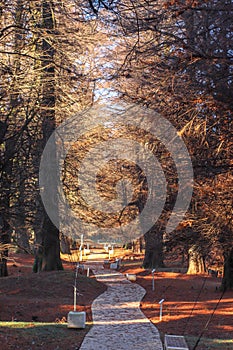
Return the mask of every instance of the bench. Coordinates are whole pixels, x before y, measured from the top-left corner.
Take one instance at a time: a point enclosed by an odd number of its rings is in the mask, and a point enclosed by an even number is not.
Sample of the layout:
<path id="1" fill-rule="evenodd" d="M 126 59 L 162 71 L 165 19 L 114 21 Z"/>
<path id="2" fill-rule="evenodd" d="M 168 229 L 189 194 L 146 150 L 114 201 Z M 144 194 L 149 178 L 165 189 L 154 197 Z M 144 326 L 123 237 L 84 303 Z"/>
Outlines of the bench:
<path id="1" fill-rule="evenodd" d="M 117 259 L 119 258 L 115 259 L 115 262 L 112 262 L 110 265 L 110 269 L 119 269 L 121 264 L 121 259 Z"/>
<path id="2" fill-rule="evenodd" d="M 184 337 L 183 336 L 171 335 L 165 335 L 164 345 L 165 349 L 166 350 L 189 350 L 189 349 L 186 342 Z"/>

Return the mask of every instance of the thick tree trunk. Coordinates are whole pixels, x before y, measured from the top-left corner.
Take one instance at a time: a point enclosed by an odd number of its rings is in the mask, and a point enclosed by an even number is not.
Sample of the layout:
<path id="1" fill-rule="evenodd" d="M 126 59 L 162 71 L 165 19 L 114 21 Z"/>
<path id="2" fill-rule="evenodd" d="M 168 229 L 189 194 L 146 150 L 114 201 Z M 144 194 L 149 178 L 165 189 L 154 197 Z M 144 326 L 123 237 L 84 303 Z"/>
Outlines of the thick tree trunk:
<path id="1" fill-rule="evenodd" d="M 5 246 L 11 243 L 11 229 L 8 223 L 9 217 L 10 216 L 9 211 L 11 181 L 12 169 L 12 155 L 14 151 L 14 139 L 10 139 L 5 142 L 5 148 L 4 157 L 5 165 L 1 175 L 2 175 L 1 180 L 2 190 L 0 198 L 0 245 L 2 245 L 2 248 L 0 252 L 0 261 L 1 265 L 0 272 L 0 277 L 8 276 L 7 264 L 8 256 L 8 248 Z M 5 123 L 5 127 L 7 130 L 7 126 Z"/>
<path id="2" fill-rule="evenodd" d="M 18 229 L 16 240 L 16 243 L 18 247 L 18 252 L 29 253 L 30 253 L 30 250 L 29 237 L 26 230 L 25 226 L 23 226 Z"/>
<path id="3" fill-rule="evenodd" d="M 64 254 L 71 254 L 71 250 L 70 249 L 71 243 L 68 237 L 62 234 L 61 237 L 61 252 Z"/>
<path id="4" fill-rule="evenodd" d="M 53 224 L 47 215 L 44 221 L 44 223 L 43 232 L 44 230 L 43 241 L 43 247 L 42 266 L 42 270 L 45 271 L 57 270 L 61 270 L 63 269 L 62 264 L 60 257 L 60 248 L 59 231 Z"/>
<path id="5" fill-rule="evenodd" d="M 6 277 L 8 276 L 7 261 L 8 252 L 7 250 L 7 254 L 6 256 L 5 254 L 6 258 L 2 257 L 0 263 L 0 277 Z"/>
<path id="6" fill-rule="evenodd" d="M 151 230 L 144 235 L 145 241 L 145 255 L 143 263 L 143 267 L 147 269 L 152 268 L 164 267 L 163 256 L 163 231 L 159 228 L 155 228 L 158 226 L 154 226 Z"/>
<path id="7" fill-rule="evenodd" d="M 188 253 L 189 257 L 189 264 L 187 274 L 200 274 L 205 273 L 206 270 L 204 256 L 202 255 L 200 247 L 194 245 L 189 249 Z"/>
<path id="8" fill-rule="evenodd" d="M 4 238 L 2 235 L 1 239 L 1 243 L 2 245 L 0 247 L 0 277 L 4 277 L 8 276 L 7 259 L 8 261 L 8 248 L 4 248 L 5 243 L 4 242 Z"/>
<path id="9" fill-rule="evenodd" d="M 26 178 L 27 176 L 26 172 L 21 172 L 19 176 L 20 176 L 19 191 L 19 195 L 17 199 L 18 201 L 18 207 L 17 216 L 15 220 L 16 233 L 15 236 L 16 243 L 18 247 L 18 251 L 29 253 L 30 253 L 30 249 L 29 236 L 30 238 L 29 226 L 27 220 L 27 203 L 28 199 L 27 197 L 28 193 L 27 189 L 28 183 Z"/>
<path id="10" fill-rule="evenodd" d="M 54 38 L 55 23 L 53 9 L 53 3 L 50 1 L 42 1 L 42 26 L 44 31 L 44 35 L 42 41 L 41 55 L 42 63 L 42 76 L 41 74 L 42 89 L 41 112 L 43 137 L 42 148 L 45 146 L 49 138 L 54 131 L 56 126 L 55 109 L 56 95 L 55 84 L 55 51 L 54 44 L 52 44 L 52 38 Z M 39 252 L 35 255 L 35 261 L 33 269 L 36 272 L 42 270 L 46 271 L 62 269 L 62 263 L 60 257 L 60 243 L 59 230 L 50 219 L 44 208 L 43 209 L 42 216 L 43 223 L 41 231 L 37 236 L 37 242 L 40 246 Z M 54 140 L 53 150 L 51 149 L 50 157 L 47 161 L 48 167 L 46 175 L 47 175 L 47 186 L 54 183 L 58 179 L 53 175 L 58 169 L 57 162 L 56 145 Z M 59 214 L 58 199 L 54 193 L 52 210 L 57 212 L 57 217 Z"/>
<path id="11" fill-rule="evenodd" d="M 5 221 L 1 214 L 0 215 L 0 277 L 4 277 L 8 276 L 7 262 L 8 258 L 8 245 L 9 245 L 11 241 L 10 234 L 10 228 L 9 224 Z"/>
<path id="12" fill-rule="evenodd" d="M 225 290 L 233 289 L 233 249 L 231 249 L 231 250 L 228 255 L 227 253 L 225 257 L 224 268 L 224 272 L 222 282 L 222 289 Z"/>
<path id="13" fill-rule="evenodd" d="M 45 216 L 43 226 L 40 235 L 41 242 L 38 246 L 35 252 L 35 259 L 33 267 L 33 272 L 46 271 L 59 270 L 63 270 L 63 268 L 60 256 L 60 246 L 59 231 L 54 225 L 49 218 L 45 212 Z"/>
<path id="14" fill-rule="evenodd" d="M 28 230 L 28 226 L 26 218 L 27 214 L 26 212 L 27 204 L 27 197 L 26 199 L 27 194 L 26 173 L 22 172 L 20 174 L 19 195 L 17 199 L 18 199 L 18 208 L 17 216 L 15 222 L 16 232 L 15 237 L 16 243 L 18 247 L 18 252 L 30 253 L 30 247 L 29 238 L 30 236 Z"/>

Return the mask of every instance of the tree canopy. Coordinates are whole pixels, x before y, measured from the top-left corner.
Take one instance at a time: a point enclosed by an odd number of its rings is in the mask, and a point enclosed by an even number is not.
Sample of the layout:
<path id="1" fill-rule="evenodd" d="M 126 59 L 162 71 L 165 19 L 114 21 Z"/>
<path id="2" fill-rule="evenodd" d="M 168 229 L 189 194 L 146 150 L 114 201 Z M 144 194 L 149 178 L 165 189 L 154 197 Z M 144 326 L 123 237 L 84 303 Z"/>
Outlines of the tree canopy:
<path id="1" fill-rule="evenodd" d="M 221 250 L 225 263 L 224 288 L 233 288 L 232 263 L 232 93 L 233 86 L 232 15 L 232 2 L 228 0 L 192 1 L 148 1 L 144 0 L 94 1 L 47 1 L 8 0 L 0 2 L 1 27 L 0 32 L 0 70 L 2 78 L 0 88 L 0 150 L 1 154 L 0 175 L 1 180 L 0 215 L 11 231 L 1 224 L 1 244 L 8 244 L 11 239 L 28 252 L 35 244 L 37 253 L 36 269 L 61 269 L 59 227 L 55 227 L 45 211 L 40 197 L 39 178 L 39 165 L 44 148 L 53 131 L 66 120 L 93 105 L 99 100 L 109 105 L 113 103 L 131 103 L 151 109 L 165 118 L 177 129 L 177 134 L 184 142 L 191 157 L 194 174 L 193 196 L 186 216 L 174 232 L 165 235 L 167 223 L 174 207 L 179 186 L 175 164 L 165 146 L 158 140 L 135 129 L 130 131 L 131 137 L 148 146 L 161 164 L 167 183 L 166 202 L 162 213 L 155 225 L 145 234 L 146 246 L 145 266 L 163 265 L 162 251 L 165 244 L 167 250 L 182 244 L 187 253 L 192 248 L 203 260 L 216 246 Z M 128 203 L 121 219 L 123 224 L 139 213 L 145 204 L 148 193 L 147 185 L 140 168 L 126 161 L 123 173 L 121 162 L 112 160 L 105 169 L 101 169 L 97 181 L 98 190 L 109 200 L 114 197 L 116 183 L 124 177 L 130 178 L 135 189 L 133 201 Z M 67 157 L 63 174 L 63 183 L 66 195 L 77 212 L 84 210 L 85 205 L 77 190 L 79 185 L 77 179 L 78 165 L 84 156 L 95 143 L 108 138 L 105 128 L 94 130 L 71 149 Z M 111 226 L 111 220 L 98 215 L 94 219 L 88 208 L 82 214 L 91 221 L 106 222 Z M 58 167 L 57 150 L 55 145 L 51 167 Z M 128 129 L 115 132 L 115 139 L 130 133 Z M 58 200 L 54 197 L 54 208 L 59 212 Z"/>

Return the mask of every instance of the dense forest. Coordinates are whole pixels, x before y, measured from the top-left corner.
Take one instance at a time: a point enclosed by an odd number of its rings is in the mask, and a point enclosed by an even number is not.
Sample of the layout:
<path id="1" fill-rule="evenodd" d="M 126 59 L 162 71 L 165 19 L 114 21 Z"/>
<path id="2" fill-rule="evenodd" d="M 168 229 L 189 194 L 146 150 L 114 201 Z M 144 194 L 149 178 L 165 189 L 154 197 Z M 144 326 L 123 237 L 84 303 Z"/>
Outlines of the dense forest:
<path id="1" fill-rule="evenodd" d="M 232 0 L 195 0 L 149 1 L 143 0 L 81 1 L 77 0 L 49 1 L 6 0 L 0 2 L 1 25 L 0 32 L 0 70 L 1 74 L 0 93 L 0 151 L 1 155 L 0 172 L 1 185 L 0 208 L 1 276 L 7 276 L 7 256 L 10 245 L 17 245 L 19 249 L 35 254 L 34 271 L 63 269 L 60 257 L 60 246 L 67 237 L 79 240 L 85 225 L 108 230 L 115 228 L 123 230 L 142 213 L 149 197 L 151 202 L 165 204 L 155 221 L 142 232 L 145 242 L 144 266 L 148 268 L 163 266 L 166 253 L 174 249 L 189 257 L 189 273 L 203 273 L 206 268 L 205 262 L 217 251 L 221 256 L 224 264 L 223 289 L 233 288 L 232 155 L 233 65 L 233 47 Z M 152 133 L 143 123 L 143 113 L 150 115 L 150 124 L 156 128 L 160 120 L 166 120 L 168 128 L 176 129 L 176 136 L 187 149 L 192 165 L 192 178 L 185 182 L 189 190 L 183 194 L 192 193 L 184 216 L 178 208 L 175 213 L 179 220 L 173 230 L 166 230 L 180 192 L 179 171 L 184 161 L 179 157 L 173 158 L 172 144 L 174 140 L 164 141 L 158 132 Z M 150 185 L 159 187 L 158 178 L 153 177 L 153 168 L 149 170 L 149 179 L 138 158 L 137 147 L 140 143 L 157 159 L 164 177 L 166 192 L 165 198 L 150 196 Z M 43 164 L 49 166 L 43 172 L 47 186 L 55 189 L 51 203 L 52 218 L 46 207 L 40 182 L 41 159 L 48 141 L 56 130 L 64 130 L 60 138 L 55 138 Z M 120 200 L 123 209 L 114 214 L 109 205 L 107 213 L 100 204 L 93 209 L 88 204 L 88 196 L 93 205 L 92 168 L 99 166 L 95 184 L 101 200 L 109 203 L 116 198 L 116 191 L 122 192 Z M 76 237 L 66 226 L 67 213 L 61 207 L 61 197 L 66 200 L 84 225 L 75 224 Z M 80 186 L 80 170 L 87 155 L 98 143 L 102 143 L 102 148 L 97 148 L 83 175 L 90 187 L 83 196 Z M 121 157 L 115 158 L 110 154 L 104 164 L 99 161 L 98 154 L 107 147 L 111 154 L 111 146 L 117 140 L 123 140 L 118 150 Z M 132 240 L 140 237 L 142 223 L 139 219 L 133 228 Z M 112 119 L 99 126 L 99 113 L 103 113 L 104 107 Z M 63 168 L 60 172 L 60 145 L 69 142 L 62 164 Z M 128 110 L 133 106 L 135 121 L 128 124 Z M 71 123 L 67 129 L 58 127 Z M 115 122 L 121 113 L 121 123 Z M 52 217 L 60 218 L 57 223 Z"/>

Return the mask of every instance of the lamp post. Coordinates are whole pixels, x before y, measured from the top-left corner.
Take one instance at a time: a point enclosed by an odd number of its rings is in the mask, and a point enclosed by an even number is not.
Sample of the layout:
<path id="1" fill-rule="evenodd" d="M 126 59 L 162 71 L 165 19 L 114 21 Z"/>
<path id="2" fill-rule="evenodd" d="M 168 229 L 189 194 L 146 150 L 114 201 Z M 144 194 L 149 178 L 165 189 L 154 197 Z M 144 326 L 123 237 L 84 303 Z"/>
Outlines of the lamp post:
<path id="1" fill-rule="evenodd" d="M 83 243 L 83 239 L 84 235 L 82 233 L 81 235 L 81 240 L 79 250 L 79 261 L 80 261 L 84 260 L 82 258 L 82 253 Z"/>
<path id="2" fill-rule="evenodd" d="M 77 283 L 78 273 L 79 263 L 77 263 L 76 268 L 75 278 L 74 285 L 74 310 L 69 312 L 67 318 L 67 322 L 68 328 L 85 328 L 86 320 L 86 312 L 78 312 L 76 311 L 77 307 Z"/>
<path id="3" fill-rule="evenodd" d="M 77 282 L 78 270 L 78 266 L 79 266 L 77 263 L 76 268 L 75 278 L 74 289 L 74 310 L 76 313 L 77 298 Z"/>

